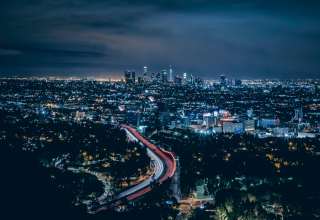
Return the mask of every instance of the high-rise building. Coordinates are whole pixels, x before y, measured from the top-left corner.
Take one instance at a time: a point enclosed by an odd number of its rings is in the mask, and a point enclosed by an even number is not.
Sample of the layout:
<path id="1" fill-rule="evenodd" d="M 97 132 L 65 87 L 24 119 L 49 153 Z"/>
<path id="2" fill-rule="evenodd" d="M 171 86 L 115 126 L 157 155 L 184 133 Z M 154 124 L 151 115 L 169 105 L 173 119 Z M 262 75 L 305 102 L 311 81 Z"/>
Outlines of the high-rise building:
<path id="1" fill-rule="evenodd" d="M 196 78 L 192 75 L 194 74 L 190 74 L 189 83 L 193 85 L 194 85 L 195 79 Z"/>
<path id="2" fill-rule="evenodd" d="M 125 82 L 128 83 L 135 83 L 136 79 L 136 77 L 135 79 L 136 75 L 134 71 L 126 70 L 125 73 Z"/>
<path id="3" fill-rule="evenodd" d="M 131 74 L 130 71 L 126 70 L 124 73 L 125 81 L 126 83 L 130 83 Z"/>
<path id="4" fill-rule="evenodd" d="M 184 73 L 183 74 L 182 83 L 184 84 L 188 84 L 187 83 L 188 76 L 186 72 Z"/>
<path id="5" fill-rule="evenodd" d="M 133 70 L 131 73 L 131 78 L 133 83 L 137 82 L 136 81 L 136 74 Z"/>
<path id="6" fill-rule="evenodd" d="M 148 68 L 149 67 L 145 66 L 143 68 L 143 80 L 146 81 L 147 81 L 147 78 Z"/>
<path id="7" fill-rule="evenodd" d="M 149 67 L 145 66 L 143 68 L 143 74 L 147 74 L 148 70 L 148 68 Z"/>
<path id="8" fill-rule="evenodd" d="M 161 79 L 162 83 L 164 83 L 168 82 L 168 76 L 167 69 L 166 71 L 165 69 L 161 71 Z"/>
<path id="9" fill-rule="evenodd" d="M 171 65 L 170 64 L 169 73 L 169 82 L 174 82 L 173 70 Z"/>
<path id="10" fill-rule="evenodd" d="M 220 85 L 225 86 L 227 82 L 226 77 L 223 75 L 221 75 L 220 78 Z"/>
<path id="11" fill-rule="evenodd" d="M 138 77 L 138 84 L 143 84 L 144 81 L 143 77 L 139 76 Z"/>
<path id="12" fill-rule="evenodd" d="M 200 77 L 196 77 L 195 80 L 195 84 L 198 86 L 203 86 L 203 81 Z"/>
<path id="13" fill-rule="evenodd" d="M 176 75 L 174 81 L 175 84 L 180 85 L 182 84 L 182 78 L 180 76 Z"/>
<path id="14" fill-rule="evenodd" d="M 159 72 L 157 73 L 156 74 L 156 80 L 159 84 L 161 81 L 161 73 Z"/>
<path id="15" fill-rule="evenodd" d="M 242 81 L 239 79 L 235 79 L 235 86 L 241 86 L 242 85 Z"/>

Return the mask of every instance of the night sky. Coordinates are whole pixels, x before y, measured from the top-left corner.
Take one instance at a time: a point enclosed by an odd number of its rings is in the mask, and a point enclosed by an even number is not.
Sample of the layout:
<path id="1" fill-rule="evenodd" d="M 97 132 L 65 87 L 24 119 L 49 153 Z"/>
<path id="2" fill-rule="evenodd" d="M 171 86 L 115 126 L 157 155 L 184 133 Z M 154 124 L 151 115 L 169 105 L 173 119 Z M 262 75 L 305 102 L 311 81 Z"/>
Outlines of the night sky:
<path id="1" fill-rule="evenodd" d="M 121 76 L 124 69 L 134 69 L 139 72 L 145 64 L 152 71 L 158 71 L 171 65 L 176 72 L 191 72 L 206 78 L 216 78 L 221 72 L 230 77 L 247 78 L 320 78 L 320 1 L 272 0 L 228 0 L 128 0 L 124 1 L 105 0 L 3 0 L 0 9 L 0 71 L 2 75 L 24 74 L 29 75 L 50 75 Z"/>

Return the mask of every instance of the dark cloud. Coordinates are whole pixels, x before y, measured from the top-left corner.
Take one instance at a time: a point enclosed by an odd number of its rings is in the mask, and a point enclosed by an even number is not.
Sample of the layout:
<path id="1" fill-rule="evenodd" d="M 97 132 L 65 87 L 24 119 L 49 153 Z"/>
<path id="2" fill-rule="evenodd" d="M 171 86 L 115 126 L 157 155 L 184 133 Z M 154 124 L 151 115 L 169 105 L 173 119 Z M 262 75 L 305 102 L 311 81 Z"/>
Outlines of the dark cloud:
<path id="1" fill-rule="evenodd" d="M 68 1 L 58 0 L 54 1 L 44 0 L 13 0 L 2 3 L 0 10 L 0 73 L 67 73 L 72 74 L 121 73 L 123 69 L 132 68 L 140 70 L 143 65 L 149 65 L 151 69 L 158 70 L 171 64 L 179 71 L 192 71 L 208 78 L 214 77 L 222 72 L 233 77 L 252 77 L 256 78 L 267 77 L 319 77 L 320 67 L 320 46 L 319 42 L 320 32 L 319 3 L 311 1 L 279 0 L 264 1 L 260 0 L 158 0 L 154 1 L 138 0 L 117 1 L 113 0 L 72 0 Z"/>

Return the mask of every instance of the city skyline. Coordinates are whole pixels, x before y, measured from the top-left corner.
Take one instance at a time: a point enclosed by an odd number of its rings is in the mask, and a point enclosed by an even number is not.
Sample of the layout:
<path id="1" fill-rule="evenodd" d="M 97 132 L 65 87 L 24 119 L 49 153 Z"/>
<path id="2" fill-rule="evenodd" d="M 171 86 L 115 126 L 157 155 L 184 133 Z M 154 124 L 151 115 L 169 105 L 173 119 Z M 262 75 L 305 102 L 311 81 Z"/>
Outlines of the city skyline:
<path id="1" fill-rule="evenodd" d="M 311 1 L 265 1 L 253 0 L 224 2 L 220 1 L 169 1 L 161 0 L 149 2 L 141 0 L 135 1 L 93 1 L 77 0 L 69 2 L 61 1 L 50 2 L 46 1 L 14 1 L 4 3 L 1 8 L 0 75 L 5 76 L 23 75 L 28 76 L 85 76 L 122 77 L 124 69 L 134 69 L 141 73 L 145 64 L 152 71 L 160 71 L 165 67 L 168 71 L 170 64 L 177 73 L 189 72 L 207 79 L 216 79 L 221 73 L 231 78 L 249 79 L 277 78 L 281 79 L 296 78 L 319 78 L 320 66 L 318 61 L 320 57 L 318 40 L 320 33 L 320 20 L 317 11 L 319 3 Z"/>
<path id="2" fill-rule="evenodd" d="M 316 171 L 320 166 L 320 0 L 104 0 L 11 0 L 2 2 L 0 12 L 0 134 L 2 206 L 3 214 L 11 219 L 37 219 L 126 220 L 131 219 L 176 220 L 275 220 L 320 219 L 320 181 Z"/>
<path id="3" fill-rule="evenodd" d="M 115 82 L 80 78 L 76 79 L 48 78 L 0 78 L 0 143 L 2 155 L 4 190 L 10 193 L 4 194 L 4 211 L 13 219 L 44 217 L 48 219 L 170 219 L 193 220 L 226 219 L 312 219 L 320 214 L 319 180 L 313 171 L 320 166 L 320 80 L 230 80 L 222 74 L 219 80 L 209 81 L 184 73 L 172 81 L 165 69 L 149 78 L 129 70 L 124 73 L 125 80 Z M 15 212 L 18 202 L 22 205 L 19 212 Z M 148 67 L 144 67 L 144 73 L 148 73 Z"/>

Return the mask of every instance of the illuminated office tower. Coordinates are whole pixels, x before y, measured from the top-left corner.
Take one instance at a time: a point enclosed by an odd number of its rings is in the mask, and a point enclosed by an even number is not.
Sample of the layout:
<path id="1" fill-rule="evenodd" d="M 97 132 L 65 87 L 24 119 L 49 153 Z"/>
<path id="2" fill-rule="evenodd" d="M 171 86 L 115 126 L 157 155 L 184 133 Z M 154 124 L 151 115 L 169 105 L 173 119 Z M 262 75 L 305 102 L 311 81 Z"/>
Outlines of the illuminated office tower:
<path id="1" fill-rule="evenodd" d="M 146 81 L 147 79 L 148 68 L 149 67 L 145 66 L 143 68 L 143 80 Z"/>
<path id="2" fill-rule="evenodd" d="M 190 74 L 189 83 L 192 85 L 194 85 L 195 79 L 196 78 L 192 75 L 194 74 Z"/>
<path id="3" fill-rule="evenodd" d="M 124 78 L 125 76 L 125 81 L 127 84 L 130 83 L 135 83 L 136 79 L 136 73 L 134 71 L 126 70 L 125 73 Z"/>
<path id="4" fill-rule="evenodd" d="M 187 84 L 187 82 L 188 76 L 186 72 L 184 74 L 183 72 L 182 83 L 183 84 Z"/>
<path id="5" fill-rule="evenodd" d="M 170 64 L 169 75 L 169 82 L 174 82 L 173 70 L 171 65 Z"/>
<path id="6" fill-rule="evenodd" d="M 167 70 L 162 70 L 161 73 L 161 79 L 162 83 L 164 83 L 168 82 L 168 75 Z"/>

